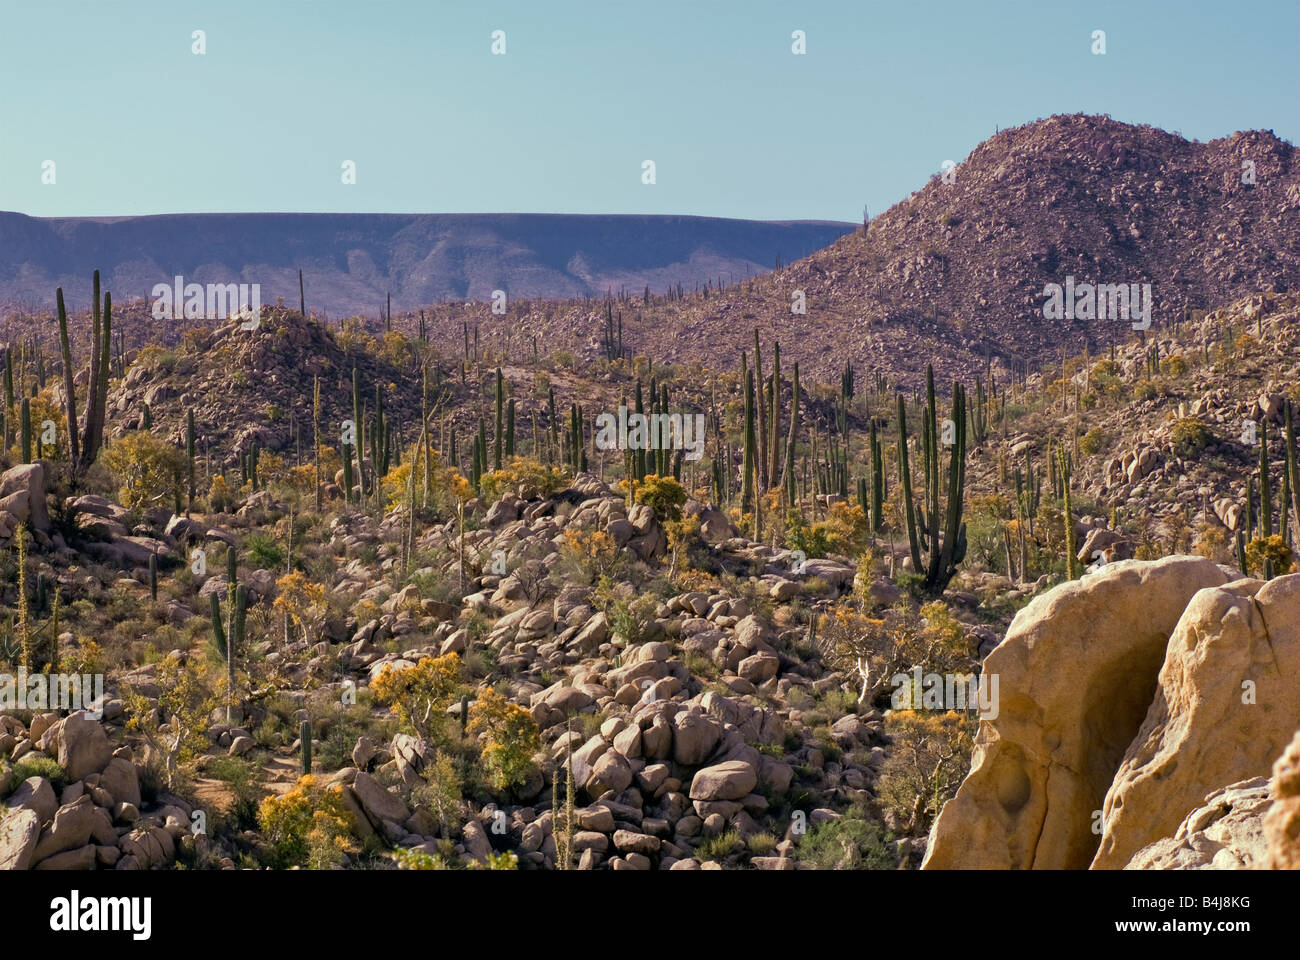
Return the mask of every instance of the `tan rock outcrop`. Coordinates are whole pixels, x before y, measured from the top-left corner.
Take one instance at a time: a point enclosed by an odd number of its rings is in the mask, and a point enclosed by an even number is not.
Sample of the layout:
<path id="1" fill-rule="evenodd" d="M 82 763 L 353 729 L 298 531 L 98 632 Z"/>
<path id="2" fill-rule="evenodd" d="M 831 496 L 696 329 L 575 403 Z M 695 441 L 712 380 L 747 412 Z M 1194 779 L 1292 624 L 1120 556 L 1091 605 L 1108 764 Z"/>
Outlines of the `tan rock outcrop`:
<path id="1" fill-rule="evenodd" d="M 1300 574 L 1269 581 L 1240 580 L 1222 587 L 1201 590 L 1189 603 L 1169 641 L 1157 691 L 1139 731 L 1129 746 L 1104 800 L 1102 839 L 1092 865 L 1095 869 L 1119 869 L 1154 838 L 1172 836 L 1185 816 L 1202 804 L 1211 787 L 1266 776 L 1300 723 Z"/>
<path id="2" fill-rule="evenodd" d="M 1189 601 L 1201 588 L 1223 585 L 1229 578 L 1214 562 L 1202 558 L 1175 556 L 1156 561 L 1120 561 L 1036 598 L 1014 619 L 1004 640 L 984 661 L 984 671 L 999 676 L 1000 700 L 996 719 L 981 719 L 969 775 L 935 822 L 923 868 L 961 868 L 1087 868 L 1099 843 L 1093 825 L 1118 766 L 1148 712 L 1168 641 Z"/>

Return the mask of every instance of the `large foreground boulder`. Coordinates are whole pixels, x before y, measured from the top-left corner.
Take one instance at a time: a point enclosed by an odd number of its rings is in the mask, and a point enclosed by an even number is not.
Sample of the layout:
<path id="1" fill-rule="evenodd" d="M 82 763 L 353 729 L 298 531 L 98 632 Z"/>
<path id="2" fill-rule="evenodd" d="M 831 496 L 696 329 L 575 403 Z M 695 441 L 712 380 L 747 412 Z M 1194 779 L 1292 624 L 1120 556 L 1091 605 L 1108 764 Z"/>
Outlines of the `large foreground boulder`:
<path id="1" fill-rule="evenodd" d="M 1170 640 L 1155 697 L 1138 734 L 1129 747 L 1103 803 L 1103 832 L 1093 868 L 1119 869 L 1154 838 L 1170 836 L 1215 786 L 1268 777 L 1274 760 L 1283 752 L 1300 723 L 1300 582 L 1299 574 L 1264 582 L 1244 580 L 1199 592 L 1189 603 Z"/>
<path id="2" fill-rule="evenodd" d="M 936 818 L 923 868 L 1042 869 L 1087 868 L 1099 843 L 1093 827 L 1116 771 L 1150 708 L 1168 641 L 1189 601 L 1200 589 L 1224 585 L 1229 578 L 1212 560 L 1174 555 L 1157 561 L 1120 561 L 1040 595 L 1016 615 L 1004 640 L 985 658 L 984 671 L 999 676 L 1000 701 L 995 719 L 981 718 L 969 776 Z"/>

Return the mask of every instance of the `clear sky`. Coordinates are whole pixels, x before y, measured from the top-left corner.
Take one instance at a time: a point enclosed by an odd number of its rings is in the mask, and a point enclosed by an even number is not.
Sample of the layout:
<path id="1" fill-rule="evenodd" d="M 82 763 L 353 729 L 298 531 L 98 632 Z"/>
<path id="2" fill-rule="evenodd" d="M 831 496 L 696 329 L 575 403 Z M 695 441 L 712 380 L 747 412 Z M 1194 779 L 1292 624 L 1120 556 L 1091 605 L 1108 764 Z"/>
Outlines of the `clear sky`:
<path id="1" fill-rule="evenodd" d="M 88 216 L 217 211 L 670 213 L 769 219 L 860 219 L 864 203 L 876 214 L 924 184 L 945 160 L 959 161 L 994 131 L 1058 113 L 1102 113 L 1208 141 L 1239 129 L 1266 128 L 1295 143 L 1300 132 L 1300 3 L 1295 0 L 1101 0 L 957 0 L 656 0 L 649 2 L 550 0 L 204 0 L 0 0 L 0 208 L 41 216 Z M 1093 30 L 1106 32 L 1106 55 L 1092 54 Z M 642 184 L 642 161 L 655 161 L 656 184 Z M 506 33 L 506 55 L 492 55 L 492 33 Z M 806 32 L 806 55 L 792 53 L 794 30 Z M 192 53 L 194 30 L 206 31 L 206 54 Z M 356 162 L 356 184 L 341 183 L 346 160 Z M 42 184 L 42 163 L 54 160 L 54 184 Z"/>

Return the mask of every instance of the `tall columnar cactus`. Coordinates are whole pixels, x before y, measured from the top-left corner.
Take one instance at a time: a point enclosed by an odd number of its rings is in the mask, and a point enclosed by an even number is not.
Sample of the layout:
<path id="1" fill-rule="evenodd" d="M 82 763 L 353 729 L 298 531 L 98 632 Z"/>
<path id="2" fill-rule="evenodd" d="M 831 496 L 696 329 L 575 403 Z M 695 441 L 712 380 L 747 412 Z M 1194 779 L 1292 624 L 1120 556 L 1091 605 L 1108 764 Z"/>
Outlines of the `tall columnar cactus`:
<path id="1" fill-rule="evenodd" d="M 922 434 L 924 464 L 923 507 L 913 508 L 906 439 L 904 402 L 899 394 L 900 459 L 903 469 L 902 481 L 913 561 L 916 571 L 924 573 L 923 590 L 933 595 L 941 594 L 953 577 L 966 552 L 966 526 L 962 519 L 964 497 L 967 411 L 964 390 L 960 383 L 954 382 L 951 419 L 944 424 L 941 436 L 935 396 L 933 371 L 930 367 L 927 377 L 927 405 L 924 413 Z M 941 473 L 941 446 L 950 446 L 945 500 Z M 941 525 L 940 510 L 944 513 Z"/>
<path id="2" fill-rule="evenodd" d="M 1254 539 L 1255 523 L 1253 506 L 1254 500 L 1254 476 L 1248 476 L 1247 479 L 1244 526 L 1247 539 Z"/>
<path id="3" fill-rule="evenodd" d="M 17 634 L 21 655 L 21 665 L 31 673 L 38 668 L 29 617 L 27 590 L 27 556 L 26 549 L 27 531 L 25 525 L 19 524 L 14 536 L 15 542 L 18 589 L 17 604 Z"/>
<path id="4" fill-rule="evenodd" d="M 548 388 L 549 440 L 547 462 L 554 463 L 558 461 L 559 435 L 559 424 L 554 392 L 553 388 Z"/>
<path id="5" fill-rule="evenodd" d="M 497 366 L 495 385 L 495 418 L 493 470 L 502 470 L 504 434 L 504 384 L 501 368 Z"/>
<path id="6" fill-rule="evenodd" d="M 975 402 L 971 408 L 971 424 L 976 445 L 982 444 L 988 437 L 988 426 L 987 403 L 982 379 L 976 376 L 976 395 Z"/>
<path id="7" fill-rule="evenodd" d="M 194 410 L 191 406 L 187 409 L 186 422 L 186 445 L 188 488 L 188 500 L 189 508 L 193 509 L 196 493 L 196 430 Z"/>
<path id="8" fill-rule="evenodd" d="M 898 438 L 897 442 L 899 466 L 899 480 L 904 507 L 909 549 L 913 562 L 913 567 L 918 573 L 921 569 L 921 544 L 918 536 L 910 466 L 910 458 L 906 420 L 906 401 L 900 392 L 896 397 Z"/>
<path id="9" fill-rule="evenodd" d="M 1297 470 L 1297 458 L 1292 406 L 1289 397 L 1286 402 L 1286 424 L 1285 435 L 1286 459 L 1286 473 L 1289 483 L 1291 512 L 1297 524 L 1300 524 L 1300 474 Z M 1294 540 L 1288 529 L 1289 542 Z"/>
<path id="10" fill-rule="evenodd" d="M 784 468 L 784 482 L 788 507 L 793 508 L 796 501 L 796 485 L 795 466 L 797 435 L 799 427 L 800 409 L 799 365 L 796 361 L 792 374 L 791 419 L 786 444 Z"/>
<path id="11" fill-rule="evenodd" d="M 354 482 L 351 444 L 345 442 L 341 444 L 344 495 L 346 503 L 351 503 L 353 499 L 352 491 Z"/>
<path id="12" fill-rule="evenodd" d="M 375 394 L 376 412 L 372 436 L 372 461 L 374 469 L 374 486 L 377 504 L 380 490 L 380 480 L 387 475 L 388 471 L 390 451 L 388 433 L 388 423 L 385 415 L 383 393 L 380 384 L 376 383 Z"/>
<path id="13" fill-rule="evenodd" d="M 50 670 L 53 674 L 59 672 L 60 666 L 58 639 L 61 631 L 60 622 L 61 601 L 60 596 L 60 590 L 56 582 L 52 591 L 50 627 L 48 645 Z"/>
<path id="14" fill-rule="evenodd" d="M 1284 466 L 1282 472 L 1282 487 L 1279 505 L 1279 515 L 1278 530 L 1285 544 L 1290 548 L 1292 540 L 1289 515 L 1292 493 L 1290 472 Z"/>
<path id="15" fill-rule="evenodd" d="M 371 426 L 369 433 L 369 444 L 372 480 L 369 491 L 374 494 L 377 502 L 380 488 L 380 480 L 382 476 L 380 443 L 382 435 L 382 422 L 377 415 Z M 376 399 L 379 395 L 378 387 L 376 387 Z"/>
<path id="16" fill-rule="evenodd" d="M 300 726 L 300 741 L 302 774 L 305 776 L 311 773 L 312 763 L 312 726 L 310 720 L 302 720 Z"/>
<path id="17" fill-rule="evenodd" d="M 754 372 L 746 369 L 744 373 L 744 446 L 743 455 L 741 509 L 742 513 L 756 510 L 757 493 L 756 484 L 756 448 Z"/>
<path id="18" fill-rule="evenodd" d="M 570 467 L 575 475 L 585 469 L 585 452 L 583 444 L 583 424 L 581 410 L 577 403 L 572 403 L 570 410 L 570 421 L 569 444 Z"/>
<path id="19" fill-rule="evenodd" d="M 1025 470 L 1022 487 L 1019 471 L 1017 471 L 1017 490 L 1031 534 L 1033 527 L 1033 519 L 1037 512 L 1041 503 L 1041 485 L 1042 479 L 1038 470 L 1033 465 L 1029 451 L 1027 447 L 1024 452 Z"/>
<path id="20" fill-rule="evenodd" d="M 93 278 L 92 319 L 92 351 L 87 410 L 81 445 L 81 466 L 84 470 L 94 463 L 103 444 L 109 374 L 109 365 L 112 343 L 111 294 L 104 293 L 102 319 L 100 309 L 100 283 L 99 272 L 95 270 Z"/>
<path id="21" fill-rule="evenodd" d="M 74 464 L 80 461 L 80 445 L 77 420 L 75 390 L 75 372 L 73 368 L 66 310 L 62 288 L 57 288 L 56 295 L 60 342 L 65 394 L 65 408 L 67 421 L 71 459 Z"/>
<path id="22" fill-rule="evenodd" d="M 11 343 L 6 345 L 5 352 L 5 362 L 4 377 L 6 426 L 3 445 L 6 451 L 10 445 L 10 437 L 15 410 L 15 396 L 13 374 L 13 348 Z"/>
<path id="23" fill-rule="evenodd" d="M 1267 419 L 1261 421 L 1259 439 L 1260 444 L 1259 461 L 1260 485 L 1260 510 L 1259 514 L 1261 537 L 1267 539 L 1272 536 L 1272 488 L 1270 476 L 1268 448 Z"/>
<path id="24" fill-rule="evenodd" d="M 322 481 L 321 472 L 322 451 L 320 426 L 321 418 L 321 390 L 319 376 L 315 376 L 313 380 L 313 405 L 312 409 L 313 423 L 313 450 L 314 472 L 314 502 L 315 510 L 319 513 L 322 505 L 321 494 Z"/>
<path id="25" fill-rule="evenodd" d="M 395 443 L 395 432 L 386 414 L 383 418 L 380 440 L 381 462 L 381 476 L 386 476 L 390 471 Z M 382 413 L 382 404 L 380 412 Z"/>
<path id="26" fill-rule="evenodd" d="M 235 670 L 237 652 L 243 649 L 245 637 L 245 625 L 248 597 L 247 588 L 240 583 L 235 593 L 235 601 L 232 607 L 226 647 L 228 696 L 227 709 L 227 721 L 233 723 L 237 717 Z"/>
<path id="27" fill-rule="evenodd" d="M 365 478 L 362 460 L 364 444 L 361 395 L 357 370 L 354 365 L 352 374 L 353 425 L 356 437 L 354 447 L 357 459 L 358 474 L 357 478 L 359 494 L 357 501 L 358 503 L 365 492 Z"/>
<path id="28" fill-rule="evenodd" d="M 768 443 L 770 462 L 767 468 L 767 488 L 771 488 L 780 482 L 781 454 L 780 423 L 781 374 L 780 361 L 780 345 L 777 341 L 773 347 L 773 359 L 772 388 L 770 392 L 770 400 L 771 408 L 768 420 L 770 433 Z"/>
<path id="29" fill-rule="evenodd" d="M 505 456 L 512 459 L 516 454 L 516 437 L 515 433 L 516 423 L 516 400 L 512 398 L 508 401 L 507 408 L 505 446 Z"/>
<path id="30" fill-rule="evenodd" d="M 646 443 L 642 442 L 631 451 L 634 478 L 638 481 L 643 480 L 648 471 Z M 636 385 L 635 402 L 635 412 L 639 415 L 643 415 L 645 411 L 641 381 L 638 380 Z"/>
<path id="31" fill-rule="evenodd" d="M 151 600 L 156 601 L 158 597 L 158 558 L 156 553 L 151 553 L 149 558 L 148 567 L 149 583 Z"/>
<path id="32" fill-rule="evenodd" d="M 1063 449 L 1058 452 L 1063 492 L 1063 517 L 1065 537 L 1066 563 L 1067 580 L 1078 579 L 1079 575 L 1075 529 L 1070 490 L 1071 482 L 1071 470 L 1066 453 Z"/>
<path id="33" fill-rule="evenodd" d="M 227 597 L 229 606 L 232 611 L 236 600 L 237 589 L 239 585 L 237 568 L 238 562 L 237 553 L 234 545 L 227 548 L 226 559 Z"/>
<path id="34" fill-rule="evenodd" d="M 215 641 L 219 652 L 223 658 L 227 657 L 227 638 L 222 619 L 220 600 L 216 592 L 209 594 L 211 611 L 211 619 Z"/>
<path id="35" fill-rule="evenodd" d="M 30 398 L 23 396 L 20 406 L 20 418 L 21 440 L 20 449 L 22 463 L 30 463 L 32 459 L 32 428 L 30 402 Z"/>
<path id="36" fill-rule="evenodd" d="M 885 495 L 884 482 L 883 442 L 878 435 L 875 420 L 873 416 L 870 427 L 871 485 L 871 507 L 869 515 L 872 533 L 879 533 L 883 526 L 883 507 Z"/>
<path id="37" fill-rule="evenodd" d="M 486 452 L 486 433 L 483 419 L 479 416 L 478 423 L 478 429 L 474 453 L 474 460 L 471 481 L 476 490 L 478 489 L 485 470 Z"/>
<path id="38" fill-rule="evenodd" d="M 667 385 L 663 384 L 661 388 L 657 387 L 652 379 L 650 391 L 651 399 L 651 422 L 654 422 L 655 414 L 668 414 L 668 402 Z M 653 467 L 652 472 L 659 476 L 667 476 L 669 472 L 668 464 L 669 458 L 669 451 L 666 444 L 661 443 L 652 451 Z"/>
<path id="39" fill-rule="evenodd" d="M 216 593 L 210 594 L 211 618 L 214 637 L 218 650 L 225 659 L 227 668 L 227 722 L 234 722 L 236 710 L 235 665 L 238 652 L 243 648 L 248 597 L 247 588 L 238 581 L 236 549 L 231 545 L 226 555 L 227 595 L 227 609 L 224 625 L 220 602 Z"/>
<path id="40" fill-rule="evenodd" d="M 605 324 L 603 334 L 603 348 L 606 361 L 614 361 L 619 355 L 615 335 L 615 325 L 611 300 L 607 298 L 605 302 Z M 618 321 L 621 328 L 621 313 Z"/>
<path id="41" fill-rule="evenodd" d="M 755 466 L 755 494 L 760 495 L 765 491 L 768 466 L 767 448 L 769 440 L 767 426 L 768 412 L 767 393 L 763 377 L 761 347 L 758 330 L 754 330 L 755 362 L 754 367 L 755 389 L 753 402 L 755 407 L 755 422 L 757 430 L 757 442 L 755 446 L 756 461 Z"/>

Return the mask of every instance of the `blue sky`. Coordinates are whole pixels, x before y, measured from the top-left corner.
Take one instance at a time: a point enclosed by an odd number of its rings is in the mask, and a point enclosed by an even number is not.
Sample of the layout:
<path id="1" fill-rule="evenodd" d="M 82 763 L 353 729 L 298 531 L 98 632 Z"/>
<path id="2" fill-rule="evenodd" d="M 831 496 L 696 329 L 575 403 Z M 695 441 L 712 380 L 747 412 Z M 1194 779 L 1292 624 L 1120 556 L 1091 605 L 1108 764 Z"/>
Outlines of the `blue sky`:
<path id="1" fill-rule="evenodd" d="M 223 211 L 668 213 L 772 219 L 859 219 L 864 203 L 876 214 L 921 186 L 947 158 L 958 162 L 993 131 L 1061 112 L 1102 113 L 1208 141 L 1239 129 L 1266 128 L 1295 143 L 1300 132 L 1300 4 L 1293 0 L 1143 2 L 786 0 L 628 2 L 380 0 L 43 0 L 0 0 L 0 208 L 44 217 Z M 491 55 L 491 32 L 506 31 L 506 55 Z M 1091 33 L 1106 30 L 1106 55 L 1091 54 Z M 655 160 L 656 184 L 641 184 L 641 163 Z M 806 55 L 790 52 L 795 29 L 806 31 Z M 358 165 L 355 185 L 340 182 L 345 159 Z M 191 53 L 195 29 L 206 31 L 206 55 Z M 55 184 L 40 181 L 45 160 L 55 160 Z"/>

